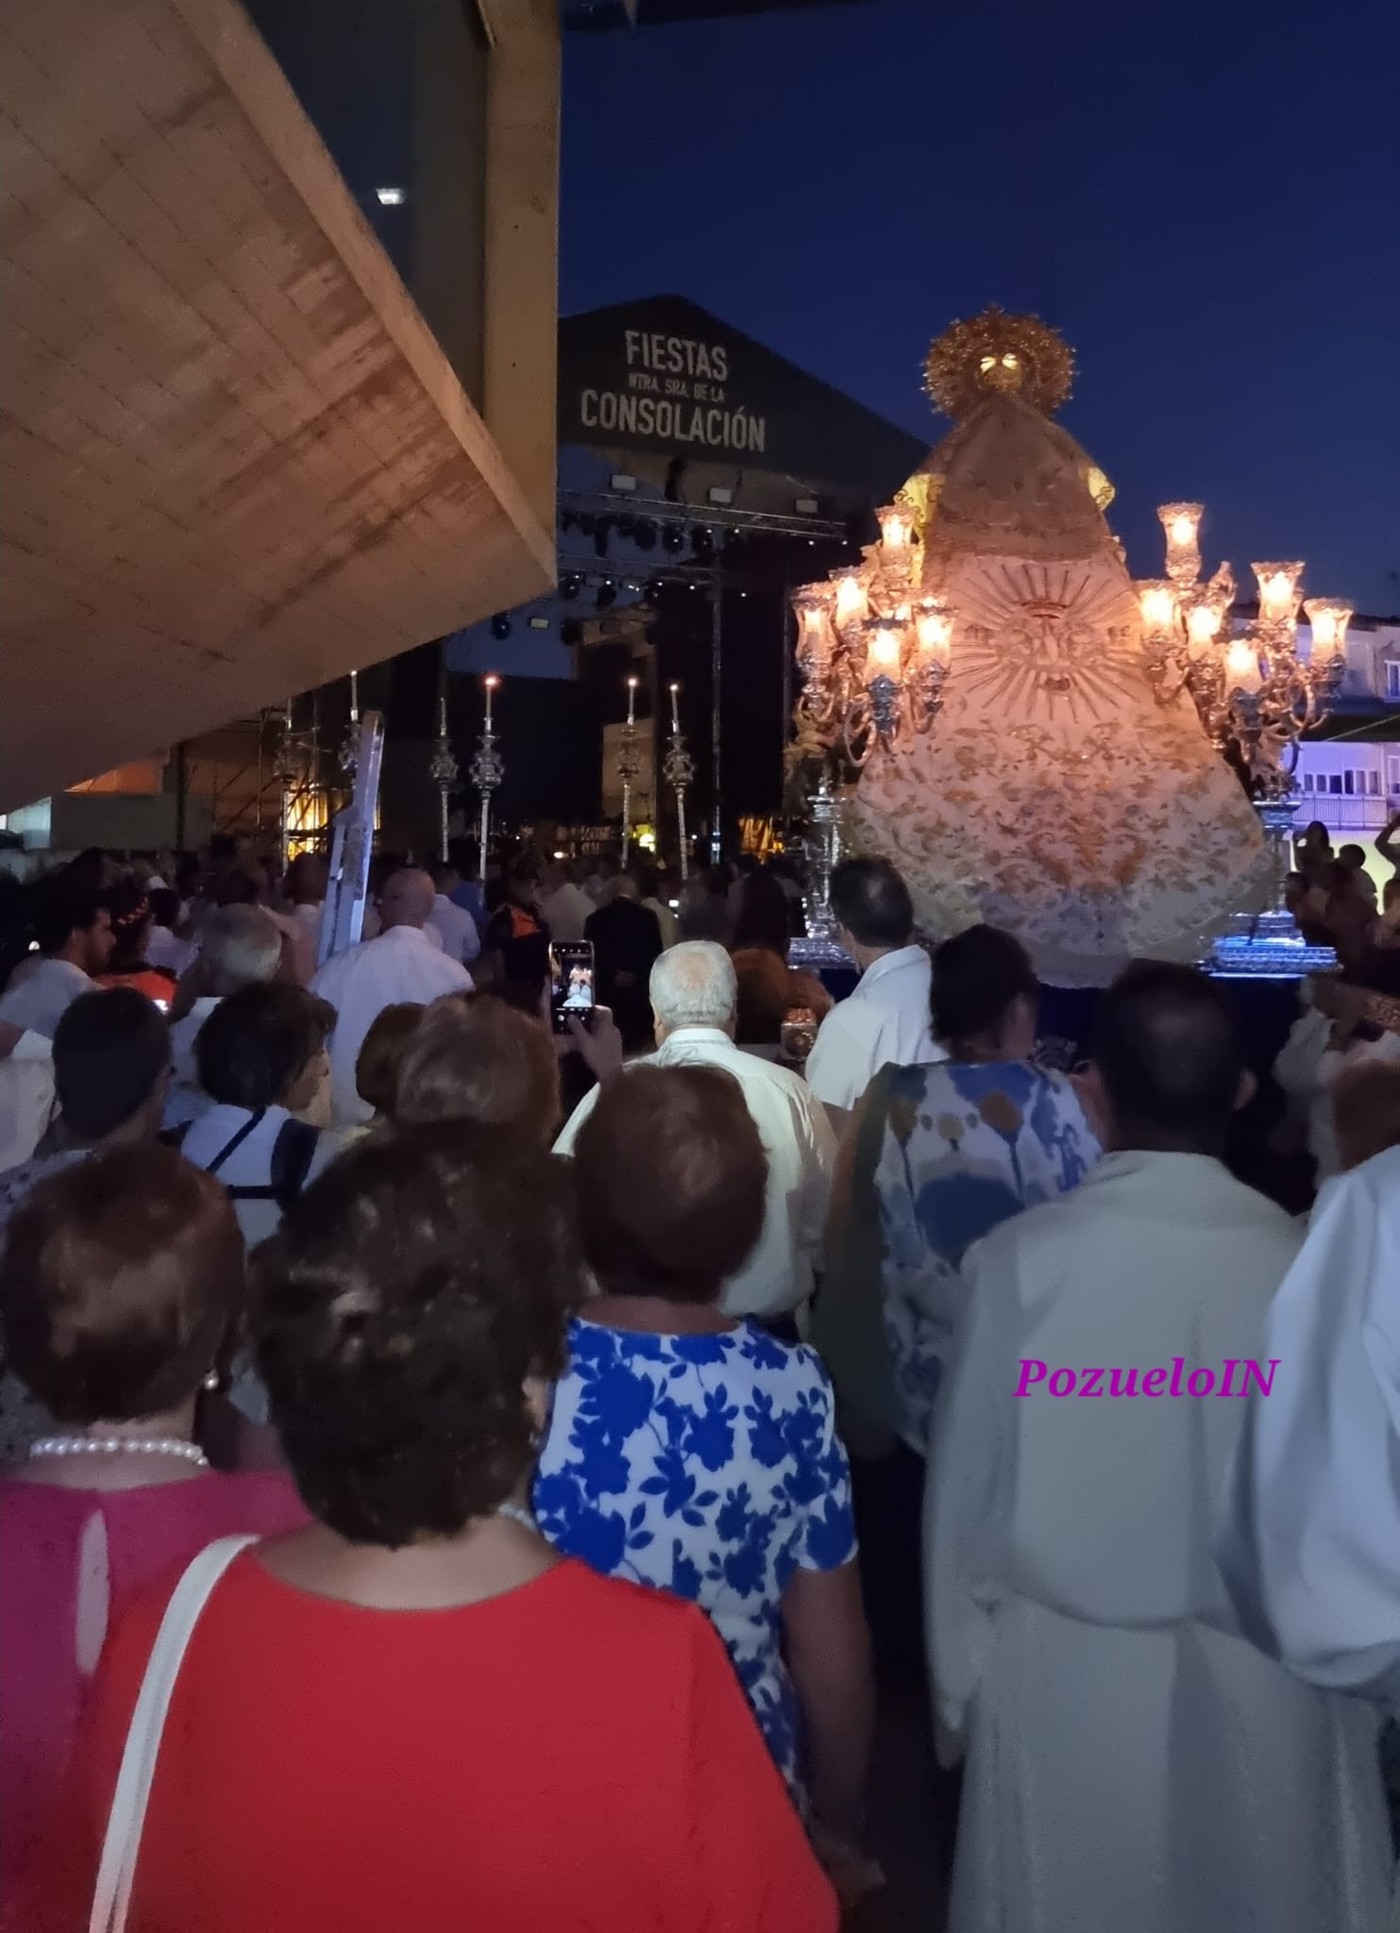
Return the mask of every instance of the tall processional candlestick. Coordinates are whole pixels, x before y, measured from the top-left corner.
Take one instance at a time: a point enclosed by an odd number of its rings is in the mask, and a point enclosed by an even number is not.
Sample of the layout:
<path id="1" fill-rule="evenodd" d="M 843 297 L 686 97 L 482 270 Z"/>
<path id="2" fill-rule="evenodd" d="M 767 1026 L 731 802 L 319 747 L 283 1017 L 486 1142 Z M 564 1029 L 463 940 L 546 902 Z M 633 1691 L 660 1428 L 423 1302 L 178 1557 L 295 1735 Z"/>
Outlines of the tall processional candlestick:
<path id="1" fill-rule="evenodd" d="M 353 787 L 355 779 L 360 748 L 361 724 L 358 678 L 358 671 L 353 668 L 349 674 L 349 717 L 346 735 L 338 755 L 338 761 L 342 772 Z"/>
<path id="2" fill-rule="evenodd" d="M 301 773 L 301 765 L 294 729 L 294 697 L 288 697 L 283 713 L 277 752 L 273 768 L 280 790 L 279 825 L 280 864 L 284 873 L 290 861 L 292 828 L 293 804 Z"/>
<path id="3" fill-rule="evenodd" d="M 438 702 L 438 731 L 433 753 L 429 765 L 429 775 L 439 791 L 439 855 L 444 864 L 448 857 L 450 804 L 450 794 L 459 777 L 459 767 L 452 750 L 448 729 L 446 695 L 445 690 L 440 690 Z"/>
<path id="4" fill-rule="evenodd" d="M 500 784 L 504 775 L 504 764 L 493 728 L 493 694 L 501 682 L 498 674 L 489 674 L 483 680 L 485 699 L 484 726 L 470 766 L 470 777 L 481 796 L 479 837 L 480 847 L 479 874 L 484 886 L 486 875 L 492 793 Z"/>
<path id="5" fill-rule="evenodd" d="M 628 677 L 628 714 L 622 737 L 616 768 L 622 783 L 622 858 L 625 867 L 630 853 L 632 786 L 639 772 L 639 763 L 636 744 L 635 701 L 639 681 L 636 676 Z"/>
<path id="6" fill-rule="evenodd" d="M 688 751 L 680 726 L 678 701 L 679 685 L 673 682 L 670 687 L 672 727 L 663 766 L 663 775 L 675 792 L 680 856 L 680 874 L 683 884 L 688 876 L 688 844 L 685 813 L 685 793 L 694 776 L 694 763 Z"/>

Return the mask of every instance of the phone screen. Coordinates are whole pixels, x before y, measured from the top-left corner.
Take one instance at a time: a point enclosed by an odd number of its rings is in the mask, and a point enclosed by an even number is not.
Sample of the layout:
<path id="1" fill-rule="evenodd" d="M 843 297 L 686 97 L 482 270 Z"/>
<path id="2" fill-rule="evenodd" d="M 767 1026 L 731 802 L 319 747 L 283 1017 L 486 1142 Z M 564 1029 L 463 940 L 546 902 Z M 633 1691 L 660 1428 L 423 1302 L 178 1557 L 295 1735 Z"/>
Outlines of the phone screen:
<path id="1" fill-rule="evenodd" d="M 552 989 L 551 1000 L 554 1031 L 565 1033 L 569 1016 L 585 1017 L 592 1011 L 595 999 L 594 950 L 591 942 L 553 944 L 550 955 Z"/>

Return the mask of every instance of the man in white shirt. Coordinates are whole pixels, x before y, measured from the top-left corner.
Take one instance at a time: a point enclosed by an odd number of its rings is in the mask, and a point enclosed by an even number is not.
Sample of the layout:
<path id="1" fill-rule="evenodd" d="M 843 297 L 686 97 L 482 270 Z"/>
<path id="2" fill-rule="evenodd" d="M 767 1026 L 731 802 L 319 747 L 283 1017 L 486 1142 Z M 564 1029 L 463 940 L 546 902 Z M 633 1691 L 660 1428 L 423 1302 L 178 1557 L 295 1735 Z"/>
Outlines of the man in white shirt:
<path id="1" fill-rule="evenodd" d="M 206 1020 L 224 998 L 248 985 L 272 982 L 282 964 L 284 935 L 273 915 L 262 906 L 237 904 L 211 911 L 201 928 L 200 953 L 191 973 L 198 992 L 188 1012 L 171 1026 L 172 1079 L 166 1107 L 165 1128 L 177 1128 L 196 1118 L 209 1105 L 197 1078 L 195 1043 Z"/>
<path id="2" fill-rule="evenodd" d="M 585 935 L 585 922 L 597 910 L 598 902 L 576 883 L 576 869 L 569 861 L 560 861 L 553 865 L 546 876 L 548 891 L 541 904 L 541 915 L 548 927 L 552 941 L 570 944 L 583 942 Z"/>
<path id="3" fill-rule="evenodd" d="M 0 1003 L 0 1021 L 51 1039 L 64 1010 L 80 995 L 95 990 L 95 976 L 105 970 L 115 942 L 106 905 L 94 893 L 78 892 L 60 876 L 41 885 L 34 928 L 39 950 L 15 967 Z"/>
<path id="4" fill-rule="evenodd" d="M 788 1330 L 796 1310 L 810 1297 L 825 1217 L 835 1153 L 834 1138 L 822 1111 L 799 1076 L 746 1053 L 733 1044 L 738 989 L 732 962 L 724 949 L 711 942 L 685 942 L 659 956 L 651 970 L 649 988 L 655 1018 L 657 1051 L 630 1065 L 702 1064 L 723 1067 L 739 1081 L 768 1158 L 768 1181 L 764 1224 L 759 1243 L 740 1272 L 727 1282 L 721 1306 L 730 1316 L 753 1316 Z M 555 1152 L 568 1156 L 597 1099 L 596 1087 L 582 1101 L 556 1141 Z"/>
<path id="5" fill-rule="evenodd" d="M 0 1174 L 30 1159 L 52 1122 L 57 1108 L 52 1057 L 52 1041 L 45 1037 L 0 1023 Z"/>
<path id="6" fill-rule="evenodd" d="M 886 1064 L 915 1065 L 946 1059 L 930 1030 L 931 964 L 926 950 L 914 941 L 913 908 L 906 885 L 894 867 L 880 858 L 854 858 L 841 862 L 831 874 L 830 903 L 838 924 L 838 938 L 863 974 L 851 996 L 837 1004 L 822 1023 L 805 1072 L 814 1095 L 824 1103 L 838 1133 L 876 1073 Z"/>
<path id="7" fill-rule="evenodd" d="M 956 1358 L 936 1412 L 929 1455 L 924 1544 L 927 1629 L 941 1748 L 965 1744 L 966 1760 L 948 1933 L 995 1926 L 1003 1933 L 1235 1933 L 1249 1923 L 1276 1933 L 1376 1933 L 1389 1877 L 1371 1715 L 1303 1684 L 1240 1636 L 1213 1553 L 1217 1514 L 1252 1375 L 1295 1377 L 1307 1364 L 1267 1362 L 1266 1317 L 1301 1237 L 1281 1208 L 1233 1179 L 1221 1159 L 1232 1109 L 1250 1093 L 1224 992 L 1193 969 L 1154 962 L 1130 969 L 1101 999 L 1093 1067 L 1110 1153 L 1076 1190 L 1006 1221 L 974 1249 Z"/>
<path id="8" fill-rule="evenodd" d="M 446 994 L 471 992 L 473 979 L 461 962 L 448 957 L 440 943 L 424 934 L 436 902 L 433 880 L 426 872 L 407 868 L 390 876 L 379 899 L 380 935 L 329 959 L 316 974 L 312 990 L 336 1008 L 338 1017 L 330 1042 L 334 1125 L 342 1129 L 368 1122 L 373 1110 L 359 1098 L 354 1075 L 360 1049 L 372 1023 L 386 1007 L 404 1002 L 428 1004 Z"/>
<path id="9" fill-rule="evenodd" d="M 469 911 L 451 897 L 462 886 L 461 876 L 454 866 L 443 862 L 432 869 L 435 892 L 434 908 L 425 930 L 436 934 L 447 957 L 467 966 L 477 959 L 481 951 L 481 937 L 475 920 Z"/>

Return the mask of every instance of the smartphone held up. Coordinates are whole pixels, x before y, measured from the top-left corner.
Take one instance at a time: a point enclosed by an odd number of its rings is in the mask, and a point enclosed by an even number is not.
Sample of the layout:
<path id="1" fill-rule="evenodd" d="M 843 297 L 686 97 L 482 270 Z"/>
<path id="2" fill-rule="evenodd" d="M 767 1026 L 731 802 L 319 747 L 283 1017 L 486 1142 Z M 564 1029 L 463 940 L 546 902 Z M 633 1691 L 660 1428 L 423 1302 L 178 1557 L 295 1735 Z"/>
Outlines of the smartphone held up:
<path id="1" fill-rule="evenodd" d="M 567 1033 L 570 1016 L 587 1022 L 595 1006 L 595 973 L 593 944 L 587 941 L 574 943 L 554 943 L 550 953 L 552 1023 L 555 1034 Z"/>

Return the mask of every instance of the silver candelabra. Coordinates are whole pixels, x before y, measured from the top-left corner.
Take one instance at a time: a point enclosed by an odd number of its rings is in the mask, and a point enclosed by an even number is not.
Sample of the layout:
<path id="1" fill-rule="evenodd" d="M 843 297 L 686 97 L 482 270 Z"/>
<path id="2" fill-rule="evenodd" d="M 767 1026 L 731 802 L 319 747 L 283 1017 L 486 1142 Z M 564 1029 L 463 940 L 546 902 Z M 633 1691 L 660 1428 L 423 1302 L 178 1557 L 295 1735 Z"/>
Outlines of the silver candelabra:
<path id="1" fill-rule="evenodd" d="M 484 678 L 485 706 L 484 726 L 469 768 L 469 775 L 481 798 L 479 837 L 480 848 L 479 871 L 483 887 L 486 879 L 492 793 L 499 787 L 504 775 L 504 763 L 493 728 L 493 695 L 500 682 L 498 675 L 492 674 Z"/>

